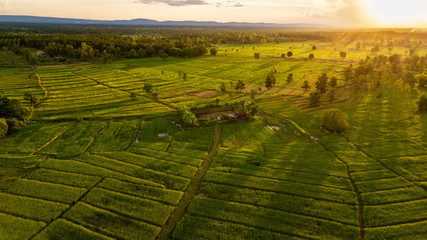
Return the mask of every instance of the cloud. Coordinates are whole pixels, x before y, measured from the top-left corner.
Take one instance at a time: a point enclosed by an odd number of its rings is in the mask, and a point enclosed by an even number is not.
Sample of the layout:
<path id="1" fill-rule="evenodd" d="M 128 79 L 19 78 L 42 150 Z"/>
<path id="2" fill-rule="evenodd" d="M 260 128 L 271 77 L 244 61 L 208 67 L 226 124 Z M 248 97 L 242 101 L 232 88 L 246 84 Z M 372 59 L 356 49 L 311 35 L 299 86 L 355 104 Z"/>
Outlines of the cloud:
<path id="1" fill-rule="evenodd" d="M 162 3 L 167 4 L 171 6 L 180 6 L 199 5 L 207 5 L 208 3 L 203 0 L 138 0 L 135 2 L 146 4 L 155 4 Z"/>
<path id="2" fill-rule="evenodd" d="M 238 3 L 237 3 L 233 6 L 236 7 L 243 7 L 245 5 Z"/>
<path id="3" fill-rule="evenodd" d="M 8 10 L 10 8 L 9 5 L 9 1 L 7 0 L 3 0 L 1 1 L 0 2 L 0 9 L 3 10 Z"/>

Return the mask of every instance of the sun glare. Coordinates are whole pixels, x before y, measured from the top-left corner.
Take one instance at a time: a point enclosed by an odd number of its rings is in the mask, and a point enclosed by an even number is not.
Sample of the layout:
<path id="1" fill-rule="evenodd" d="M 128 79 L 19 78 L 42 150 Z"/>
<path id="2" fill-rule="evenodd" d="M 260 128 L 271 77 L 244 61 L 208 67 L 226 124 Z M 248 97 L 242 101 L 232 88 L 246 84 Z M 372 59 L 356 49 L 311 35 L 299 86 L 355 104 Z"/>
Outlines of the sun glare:
<path id="1" fill-rule="evenodd" d="M 427 0 L 364 0 L 367 12 L 377 21 L 383 24 L 396 24 L 400 25 L 426 23 L 427 21 Z"/>

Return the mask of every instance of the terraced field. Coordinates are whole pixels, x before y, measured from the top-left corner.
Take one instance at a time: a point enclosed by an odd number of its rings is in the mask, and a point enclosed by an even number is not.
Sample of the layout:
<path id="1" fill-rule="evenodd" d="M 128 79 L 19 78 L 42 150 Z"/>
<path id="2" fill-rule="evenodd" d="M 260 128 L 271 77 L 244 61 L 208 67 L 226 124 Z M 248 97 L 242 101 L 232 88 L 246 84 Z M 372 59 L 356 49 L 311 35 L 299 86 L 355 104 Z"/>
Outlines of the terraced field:
<path id="1" fill-rule="evenodd" d="M 36 121 L 9 137 L 0 140 L 0 239 L 338 239 L 425 239 L 427 230 L 427 169 L 427 117 L 415 114 L 414 96 L 406 90 L 389 91 L 379 100 L 376 96 L 365 95 L 332 104 L 349 115 L 350 127 L 342 134 L 330 133 L 320 128 L 319 118 L 320 110 L 303 110 L 286 98 L 306 94 L 296 88 L 305 80 L 313 82 L 321 72 L 327 70 L 335 75 L 370 51 L 362 50 L 349 54 L 344 62 L 330 46 L 318 43 L 317 60 L 309 62 L 303 60 L 311 51 L 308 43 L 250 46 L 227 46 L 219 49 L 219 55 L 190 59 L 146 59 L 118 61 L 109 65 L 83 64 L 44 66 L 32 71 L 5 72 L 0 77 L 7 96 L 20 99 L 24 91 L 33 92 L 43 99 L 36 108 Z M 183 105 L 197 104 L 232 103 L 250 99 L 249 89 L 262 87 L 266 75 L 274 65 L 279 69 L 278 86 L 269 90 L 264 89 L 255 97 L 262 117 L 251 120 L 214 123 L 192 127 L 181 126 L 177 112 Z M 224 93 L 218 90 L 221 82 L 233 82 L 244 78 L 248 88 L 242 92 Z M 295 59 L 285 59 L 278 57 L 289 48 L 293 49 Z M 158 98 L 144 92 L 143 86 L 152 83 Z M 296 73 L 296 80 L 288 85 L 285 81 L 288 72 Z M 258 51 L 263 53 L 263 58 L 256 62 L 252 54 Z M 180 72 L 188 74 L 187 80 L 182 79 Z"/>

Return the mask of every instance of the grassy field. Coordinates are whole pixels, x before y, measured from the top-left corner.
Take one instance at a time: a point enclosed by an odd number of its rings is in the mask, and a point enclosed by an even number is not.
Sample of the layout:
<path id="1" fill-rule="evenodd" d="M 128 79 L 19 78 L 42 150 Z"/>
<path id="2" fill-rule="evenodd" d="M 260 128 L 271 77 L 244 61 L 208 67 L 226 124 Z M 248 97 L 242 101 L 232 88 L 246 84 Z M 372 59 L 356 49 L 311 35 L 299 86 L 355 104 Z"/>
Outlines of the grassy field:
<path id="1" fill-rule="evenodd" d="M 391 51 L 385 48 L 373 54 L 368 46 L 356 51 L 355 43 L 343 44 L 323 42 L 295 42 L 297 43 L 218 46 L 218 55 L 193 58 L 157 58 L 122 60 L 106 64 L 85 63 L 42 66 L 32 69 L 8 67 L 0 70 L 0 92 L 6 96 L 24 101 L 24 92 L 34 93 L 42 101 L 35 107 L 36 121 L 0 141 L 0 239 L 157 239 L 168 227 L 170 239 L 425 239 L 427 230 L 427 114 L 415 114 L 418 90 L 388 88 L 379 99 L 375 93 L 349 95 L 343 90 L 337 102 L 310 109 L 305 98 L 309 94 L 299 87 L 306 79 L 312 86 L 322 72 L 338 77 L 338 87 L 345 90 L 342 72 L 351 64 L 355 65 L 366 56 L 407 54 L 407 48 L 396 47 Z M 250 89 L 260 89 L 254 100 L 261 110 L 255 119 L 221 123 L 187 127 L 180 123 L 178 110 L 185 106 L 229 105 L 250 100 Z M 331 133 L 320 127 L 321 111 L 332 107 L 340 109 L 349 116 L 349 128 L 341 134 Z M 277 85 L 269 90 L 264 87 L 265 78 L 272 68 L 277 69 Z M 239 80 L 246 82 L 246 88 L 240 92 L 229 89 Z M 145 92 L 143 88 L 146 83 L 152 84 L 157 97 Z M 286 79 L 289 73 L 294 73 L 294 81 L 287 84 Z M 427 48 L 417 48 L 417 55 L 427 54 Z M 294 53 L 292 58 L 279 57 L 290 50 Z M 348 51 L 346 59 L 340 59 L 339 51 Z M 227 92 L 220 91 L 221 82 L 226 84 Z M 305 60 L 311 52 L 316 56 L 313 60 Z M 259 60 L 253 59 L 256 52 L 262 53 Z M 187 194 L 195 186 L 195 194 Z M 220 129 L 217 141 L 215 129 Z M 206 161 L 212 161 L 205 169 Z"/>

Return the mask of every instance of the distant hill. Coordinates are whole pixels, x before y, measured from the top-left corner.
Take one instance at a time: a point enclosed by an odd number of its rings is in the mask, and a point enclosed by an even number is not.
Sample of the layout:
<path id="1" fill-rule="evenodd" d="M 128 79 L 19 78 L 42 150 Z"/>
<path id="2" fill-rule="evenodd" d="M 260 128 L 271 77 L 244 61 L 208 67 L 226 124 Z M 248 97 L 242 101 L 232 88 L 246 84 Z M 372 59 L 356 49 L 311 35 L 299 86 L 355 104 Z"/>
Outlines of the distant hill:
<path id="1" fill-rule="evenodd" d="M 81 19 L 65 18 L 43 17 L 31 16 L 9 15 L 0 15 L 0 23 L 25 23 L 48 24 L 74 24 L 91 25 L 95 24 L 100 25 L 133 25 L 156 26 L 226 26 L 269 27 L 288 27 L 301 28 L 322 27 L 326 27 L 322 25 L 312 24 L 287 24 L 265 23 L 234 22 L 223 23 L 212 21 L 159 21 L 141 18 L 137 19 L 127 20 L 95 20 Z"/>

